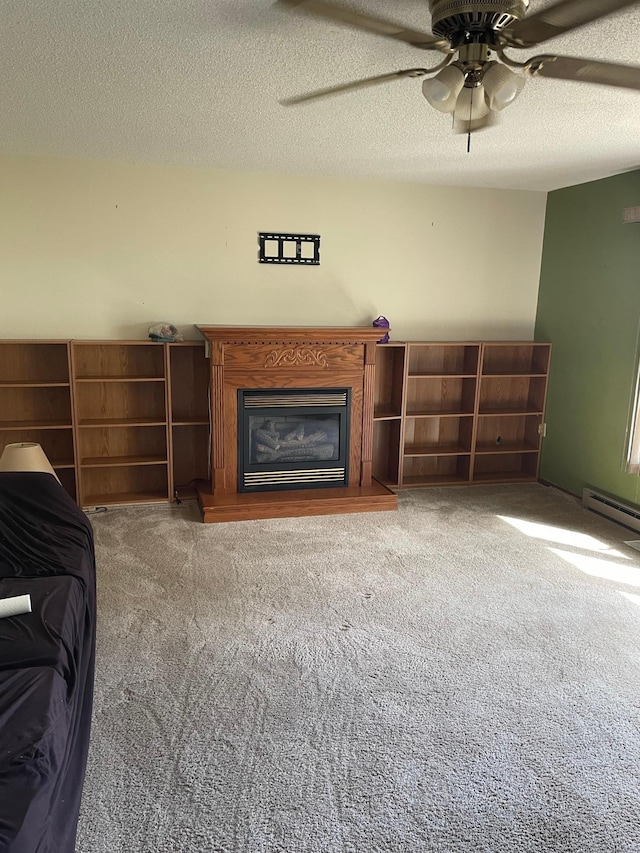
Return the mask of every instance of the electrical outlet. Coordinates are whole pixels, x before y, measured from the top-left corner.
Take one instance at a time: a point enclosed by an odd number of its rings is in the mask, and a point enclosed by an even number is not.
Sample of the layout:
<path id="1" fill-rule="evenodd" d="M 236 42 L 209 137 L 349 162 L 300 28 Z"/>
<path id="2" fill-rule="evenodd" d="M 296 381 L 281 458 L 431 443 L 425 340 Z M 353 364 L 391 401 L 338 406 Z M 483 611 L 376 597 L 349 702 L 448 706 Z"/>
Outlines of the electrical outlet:
<path id="1" fill-rule="evenodd" d="M 547 426 L 544 422 L 538 425 L 538 432 L 540 436 L 545 437 L 546 437 L 547 433 Z"/>

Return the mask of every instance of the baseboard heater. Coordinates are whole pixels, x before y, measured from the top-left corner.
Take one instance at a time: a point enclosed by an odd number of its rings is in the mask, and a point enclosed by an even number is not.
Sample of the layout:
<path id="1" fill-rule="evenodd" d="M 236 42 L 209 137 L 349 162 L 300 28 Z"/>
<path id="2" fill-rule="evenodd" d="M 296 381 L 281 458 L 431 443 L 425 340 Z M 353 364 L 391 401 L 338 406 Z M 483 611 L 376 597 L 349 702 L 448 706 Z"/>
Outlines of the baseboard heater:
<path id="1" fill-rule="evenodd" d="M 640 508 L 624 503 L 610 496 L 585 487 L 582 494 L 582 502 L 585 507 L 597 513 L 612 519 L 618 523 L 634 530 L 640 532 Z"/>

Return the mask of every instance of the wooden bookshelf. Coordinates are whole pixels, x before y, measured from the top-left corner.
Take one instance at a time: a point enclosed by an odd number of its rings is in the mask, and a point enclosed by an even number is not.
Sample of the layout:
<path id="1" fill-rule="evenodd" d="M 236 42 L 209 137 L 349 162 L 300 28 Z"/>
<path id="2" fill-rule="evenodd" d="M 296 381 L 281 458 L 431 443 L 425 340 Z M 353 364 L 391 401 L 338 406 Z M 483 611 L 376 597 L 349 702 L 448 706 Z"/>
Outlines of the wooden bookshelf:
<path id="1" fill-rule="evenodd" d="M 65 488 L 75 500 L 77 496 L 75 464 L 75 438 L 73 426 L 73 405 L 70 366 L 69 341 L 49 341 L 22 340 L 18 341 L 0 341 L 0 454 L 8 443 L 33 442 L 40 444 Z"/>
<path id="2" fill-rule="evenodd" d="M 477 483 L 500 482 L 516 482 L 536 480 L 538 475 L 551 349 L 549 343 L 493 342 L 483 344 L 479 382 L 477 420 L 472 481 Z"/>
<path id="3" fill-rule="evenodd" d="M 165 346 L 149 341 L 72 341 L 71 347 L 77 430 L 79 496 L 81 505 L 88 506 L 169 499 L 169 457 L 167 433 Z"/>
<path id="4" fill-rule="evenodd" d="M 194 342 L 22 340 L 0 342 L 0 453 L 6 444 L 24 441 L 40 443 L 66 489 L 83 506 L 162 501 L 195 496 L 195 486 L 210 479 L 209 362 L 204 353 L 204 342 Z M 390 342 L 376 345 L 372 450 L 372 475 L 386 486 L 398 488 L 449 484 L 532 481 L 537 479 L 551 349 L 550 344 L 530 342 Z"/>
<path id="5" fill-rule="evenodd" d="M 374 394 L 373 441 L 372 468 L 373 477 L 386 486 L 396 488 L 401 478 L 401 455 L 406 365 L 406 345 L 402 343 L 389 342 L 377 345 L 376 351 Z"/>
<path id="6" fill-rule="evenodd" d="M 146 341 L 19 341 L 0 341 L 0 453 L 6 444 L 26 441 L 40 443 L 64 486 L 82 507 L 173 500 L 176 485 L 193 482 L 197 478 L 208 479 L 208 386 L 209 368 L 202 341 L 169 344 Z"/>
<path id="7" fill-rule="evenodd" d="M 209 450 L 210 446 L 209 403 L 210 364 L 203 356 L 203 344 L 186 342 L 168 345 L 169 407 L 170 444 L 172 461 L 171 474 L 171 494 L 181 499 L 196 497 L 196 483 L 210 480 Z"/>
<path id="8" fill-rule="evenodd" d="M 396 342 L 378 345 L 376 355 L 376 417 L 374 421 L 374 477 L 386 485 L 399 488 L 494 482 L 517 482 L 537 479 L 551 344 L 527 342 Z"/>

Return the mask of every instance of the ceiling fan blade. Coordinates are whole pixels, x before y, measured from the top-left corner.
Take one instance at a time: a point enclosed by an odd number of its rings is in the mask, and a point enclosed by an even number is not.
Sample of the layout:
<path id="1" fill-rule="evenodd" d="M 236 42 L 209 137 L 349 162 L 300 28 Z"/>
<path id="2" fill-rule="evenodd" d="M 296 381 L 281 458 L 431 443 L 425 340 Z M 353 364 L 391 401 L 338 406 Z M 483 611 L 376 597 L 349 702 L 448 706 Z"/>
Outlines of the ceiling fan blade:
<path id="1" fill-rule="evenodd" d="M 542 76 L 552 78 L 577 81 L 640 90 L 640 66 L 624 65 L 574 57 L 557 56 L 539 56 L 531 59 L 527 64 L 528 73 L 534 76 Z"/>
<path id="2" fill-rule="evenodd" d="M 516 48 L 528 48 L 627 7 L 640 4 L 639 0 L 561 0 L 553 5 L 544 9 L 537 13 L 513 22 L 502 30 L 502 36 L 504 43 Z"/>
<path id="3" fill-rule="evenodd" d="M 449 43 L 443 39 L 437 39 L 431 34 L 407 28 L 399 23 L 375 17 L 371 15 L 358 12 L 327 0 L 277 0 L 277 5 L 289 8 L 297 8 L 332 21 L 347 24 L 353 27 L 404 42 L 419 48 L 439 50 L 450 52 Z"/>
<path id="4" fill-rule="evenodd" d="M 322 98 L 377 85 L 388 82 L 395 79 L 406 77 L 421 77 L 428 73 L 427 69 L 415 68 L 417 69 L 409 69 L 371 77 L 332 87 L 322 89 L 303 95 L 281 100 L 280 104 L 284 106 L 291 106 Z"/>

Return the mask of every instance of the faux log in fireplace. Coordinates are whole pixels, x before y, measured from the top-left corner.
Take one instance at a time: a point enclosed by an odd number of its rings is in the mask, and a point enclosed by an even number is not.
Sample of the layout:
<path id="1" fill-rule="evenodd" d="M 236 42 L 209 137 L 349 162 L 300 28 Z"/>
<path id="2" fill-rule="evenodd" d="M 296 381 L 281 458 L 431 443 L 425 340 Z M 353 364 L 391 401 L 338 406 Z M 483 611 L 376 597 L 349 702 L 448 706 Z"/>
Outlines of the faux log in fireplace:
<path id="1" fill-rule="evenodd" d="M 199 503 L 205 522 L 397 509 L 397 495 L 372 479 L 374 369 L 376 346 L 381 331 L 370 327 L 329 328 L 197 326 L 208 341 L 211 370 L 211 459 L 212 479 L 210 487 L 199 489 Z"/>

